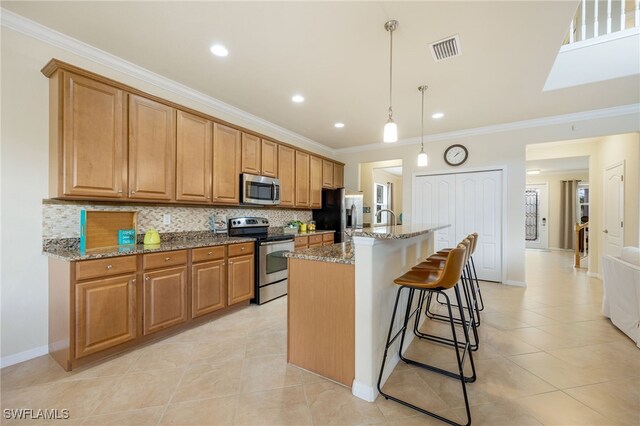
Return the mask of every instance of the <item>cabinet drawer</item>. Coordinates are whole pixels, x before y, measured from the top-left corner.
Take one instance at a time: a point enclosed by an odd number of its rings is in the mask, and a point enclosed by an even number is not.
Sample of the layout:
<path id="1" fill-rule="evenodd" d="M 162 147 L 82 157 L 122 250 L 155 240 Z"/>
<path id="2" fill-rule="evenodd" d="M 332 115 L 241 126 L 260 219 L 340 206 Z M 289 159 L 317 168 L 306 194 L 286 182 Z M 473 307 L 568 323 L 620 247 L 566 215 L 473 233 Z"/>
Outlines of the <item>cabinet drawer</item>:
<path id="1" fill-rule="evenodd" d="M 323 238 L 322 234 L 318 235 L 312 235 L 308 237 L 309 239 L 309 245 L 315 245 L 322 244 Z"/>
<path id="2" fill-rule="evenodd" d="M 196 248 L 192 250 L 192 262 L 194 263 L 203 261 L 223 259 L 225 256 L 225 251 L 226 247 L 223 245 L 219 246 L 214 246 L 210 247 Z"/>
<path id="3" fill-rule="evenodd" d="M 240 256 L 241 255 L 253 254 L 254 250 L 254 242 L 246 242 L 248 243 L 230 244 L 228 246 L 228 257 Z"/>
<path id="4" fill-rule="evenodd" d="M 324 233 L 326 234 L 322 234 L 322 238 L 324 242 L 332 242 L 334 241 L 334 237 L 333 233 Z"/>
<path id="5" fill-rule="evenodd" d="M 145 270 L 178 265 L 186 264 L 187 260 L 187 250 L 178 250 L 176 251 L 171 251 L 155 253 L 145 254 L 143 256 L 143 267 Z"/>
<path id="6" fill-rule="evenodd" d="M 294 244 L 296 249 L 302 248 L 306 248 L 308 245 L 308 237 L 306 236 L 297 236 L 299 237 L 295 237 L 295 241 Z"/>
<path id="7" fill-rule="evenodd" d="M 76 280 L 81 280 L 98 277 L 111 276 L 126 273 L 135 272 L 137 268 L 136 255 L 132 256 L 128 256 L 90 260 L 80 261 L 76 263 Z"/>

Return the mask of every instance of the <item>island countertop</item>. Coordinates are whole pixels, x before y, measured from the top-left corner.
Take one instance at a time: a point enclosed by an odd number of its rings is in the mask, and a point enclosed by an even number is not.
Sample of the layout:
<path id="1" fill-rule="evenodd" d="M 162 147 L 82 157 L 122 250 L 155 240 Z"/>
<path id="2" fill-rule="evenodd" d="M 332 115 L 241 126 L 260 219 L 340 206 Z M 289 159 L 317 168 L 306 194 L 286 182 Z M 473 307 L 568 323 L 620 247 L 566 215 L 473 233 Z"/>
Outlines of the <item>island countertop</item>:
<path id="1" fill-rule="evenodd" d="M 413 223 L 406 223 L 408 224 L 399 225 L 371 227 L 358 230 L 352 233 L 352 237 L 365 237 L 377 239 L 405 239 L 414 237 L 432 232 L 452 226 L 449 224 Z"/>
<path id="2" fill-rule="evenodd" d="M 344 242 L 323 246 L 310 248 L 286 253 L 282 256 L 289 258 L 334 263 L 345 264 L 354 264 L 355 260 L 352 243 Z"/>

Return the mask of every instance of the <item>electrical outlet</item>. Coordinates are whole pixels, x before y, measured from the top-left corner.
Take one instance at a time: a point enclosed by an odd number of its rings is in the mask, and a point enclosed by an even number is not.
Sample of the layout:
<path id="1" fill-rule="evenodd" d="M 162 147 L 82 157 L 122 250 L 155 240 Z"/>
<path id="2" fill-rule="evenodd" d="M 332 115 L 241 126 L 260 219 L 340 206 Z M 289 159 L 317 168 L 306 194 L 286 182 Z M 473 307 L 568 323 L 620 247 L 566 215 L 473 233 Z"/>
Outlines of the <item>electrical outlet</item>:
<path id="1" fill-rule="evenodd" d="M 169 214 L 164 214 L 163 217 L 163 224 L 165 225 L 169 225 L 171 222 L 171 215 Z"/>

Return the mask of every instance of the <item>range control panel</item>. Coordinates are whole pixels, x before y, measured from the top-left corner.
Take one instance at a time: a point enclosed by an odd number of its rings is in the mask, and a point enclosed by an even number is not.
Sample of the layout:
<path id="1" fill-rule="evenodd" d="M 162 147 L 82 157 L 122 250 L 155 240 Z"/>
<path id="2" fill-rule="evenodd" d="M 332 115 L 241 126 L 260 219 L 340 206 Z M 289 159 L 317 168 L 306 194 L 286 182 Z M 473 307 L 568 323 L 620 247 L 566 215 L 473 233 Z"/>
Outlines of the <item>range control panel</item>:
<path id="1" fill-rule="evenodd" d="M 269 223 L 268 219 L 260 217 L 241 217 L 237 218 L 233 218 L 229 219 L 229 228 L 237 228 L 258 227 L 268 227 Z"/>

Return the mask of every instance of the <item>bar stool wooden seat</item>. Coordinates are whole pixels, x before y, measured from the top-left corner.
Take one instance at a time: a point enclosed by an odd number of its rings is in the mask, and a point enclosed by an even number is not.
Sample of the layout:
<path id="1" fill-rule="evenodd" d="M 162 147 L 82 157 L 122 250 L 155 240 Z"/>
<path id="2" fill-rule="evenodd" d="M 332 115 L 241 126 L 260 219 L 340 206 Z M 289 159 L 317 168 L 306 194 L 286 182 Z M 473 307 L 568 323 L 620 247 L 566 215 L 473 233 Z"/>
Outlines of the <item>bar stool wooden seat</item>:
<path id="1" fill-rule="evenodd" d="M 466 324 L 464 311 L 458 284 L 466 259 L 467 248 L 471 242 L 464 243 L 449 252 L 443 267 L 439 270 L 425 270 L 413 269 L 393 281 L 399 286 L 390 323 L 389 330 L 377 385 L 380 394 L 389 399 L 445 422 L 454 425 L 459 425 L 452 420 L 436 414 L 396 397 L 386 393 L 382 390 L 381 383 L 389 349 L 400 336 L 398 353 L 401 360 L 406 363 L 444 375 L 460 381 L 464 398 L 467 417 L 467 426 L 471 423 L 469 403 L 465 384 L 476 381 L 476 375 L 472 352 L 470 348 L 469 329 L 463 326 L 464 343 L 460 346 L 458 339 L 451 301 L 445 290 L 453 289 L 462 323 Z M 458 372 L 453 372 L 415 360 L 407 358 L 403 355 L 403 349 L 406 332 L 409 321 L 413 315 L 417 323 L 420 305 L 417 310 L 412 310 L 414 295 L 418 292 L 418 300 L 422 299 L 424 293 L 430 293 L 441 294 L 446 301 L 453 345 L 457 362 Z M 394 334 L 393 329 L 398 308 L 402 293 L 406 288 L 408 292 L 407 303 L 401 329 Z M 464 375 L 464 367 L 468 357 L 473 375 L 468 377 Z M 418 326 L 414 324 L 414 329 Z"/>

